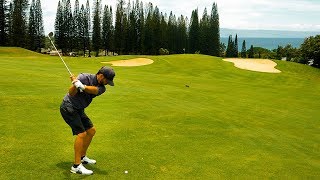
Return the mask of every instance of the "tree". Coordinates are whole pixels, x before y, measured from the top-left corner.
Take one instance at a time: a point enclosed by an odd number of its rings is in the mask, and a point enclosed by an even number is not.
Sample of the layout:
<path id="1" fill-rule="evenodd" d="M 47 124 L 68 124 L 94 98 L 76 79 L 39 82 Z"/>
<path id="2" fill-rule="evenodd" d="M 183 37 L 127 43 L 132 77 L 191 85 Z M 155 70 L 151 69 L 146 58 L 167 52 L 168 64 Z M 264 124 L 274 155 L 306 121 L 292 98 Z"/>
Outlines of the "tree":
<path id="1" fill-rule="evenodd" d="M 320 68 L 320 35 L 315 35 L 317 36 L 312 36 L 308 38 L 305 39 L 300 48 L 302 59 L 300 62 L 305 64 L 309 63 L 313 66 L 319 68 Z"/>
<path id="2" fill-rule="evenodd" d="M 124 6 L 124 1 L 122 0 L 118 0 L 116 12 L 115 28 L 114 37 L 115 35 L 114 40 L 115 50 L 119 53 L 117 54 L 122 54 L 125 48 L 125 40 L 126 40 L 124 35 L 127 33 L 125 33 L 126 25 L 126 18 Z"/>
<path id="3" fill-rule="evenodd" d="M 199 30 L 200 31 L 199 38 L 199 43 L 200 47 L 199 48 L 201 53 L 204 54 L 209 54 L 210 49 L 209 51 L 210 46 L 209 41 L 210 43 L 210 37 L 213 37 L 211 36 L 210 35 L 211 31 L 209 21 L 209 17 L 207 13 L 207 9 L 205 7 L 203 14 L 203 15 L 200 21 Z"/>
<path id="4" fill-rule="evenodd" d="M 237 33 L 235 39 L 234 43 L 233 56 L 234 57 L 238 57 L 238 40 Z"/>
<path id="5" fill-rule="evenodd" d="M 192 11 L 190 27 L 189 36 L 189 43 L 190 53 L 194 53 L 199 50 L 199 24 L 198 13 L 198 9 Z"/>
<path id="6" fill-rule="evenodd" d="M 246 42 L 247 41 L 243 40 L 241 54 L 241 58 L 246 58 L 247 54 L 246 56 L 246 50 L 247 52 L 246 47 Z"/>
<path id="7" fill-rule="evenodd" d="M 73 40 L 74 48 L 78 50 L 82 48 L 81 43 L 82 27 L 83 24 L 82 23 L 81 12 L 79 2 L 79 0 L 76 0 L 73 14 L 73 27 L 74 25 Z"/>
<path id="8" fill-rule="evenodd" d="M 30 6 L 29 16 L 28 31 L 28 43 L 27 48 L 31 50 L 40 52 L 42 47 L 44 47 L 44 32 L 42 16 L 41 4 L 40 0 L 32 0 L 32 2 Z"/>
<path id="9" fill-rule="evenodd" d="M 7 8 L 6 4 L 6 0 L 0 0 L 0 46 L 3 46 L 8 44 L 7 39 L 8 33 L 7 35 L 6 28 L 6 8 Z"/>
<path id="10" fill-rule="evenodd" d="M 28 43 L 27 48 L 33 51 L 35 51 L 37 47 L 36 46 L 35 42 L 36 36 L 35 38 L 36 34 L 36 24 L 35 15 L 36 17 L 35 8 L 35 0 L 32 0 L 32 1 L 29 12 L 29 16 L 28 31 Z"/>
<path id="11" fill-rule="evenodd" d="M 112 8 L 110 5 L 110 10 L 108 6 L 105 6 L 104 9 L 104 11 L 102 23 L 102 43 L 103 47 L 105 50 L 105 55 L 107 55 L 109 50 L 111 50 L 112 34 L 112 23 L 113 25 L 112 18 Z"/>
<path id="12" fill-rule="evenodd" d="M 254 58 L 254 49 L 252 44 L 249 50 L 248 57 L 249 58 Z"/>
<path id="13" fill-rule="evenodd" d="M 94 8 L 93 17 L 93 26 L 92 41 L 93 49 L 96 53 L 96 55 L 94 56 L 98 57 L 99 55 L 99 50 L 101 46 L 101 2 L 98 0 L 96 0 Z"/>
<path id="14" fill-rule="evenodd" d="M 229 35 L 228 44 L 227 43 L 226 57 L 235 57 L 235 44 L 233 40 L 232 39 L 232 35 Z"/>
<path id="15" fill-rule="evenodd" d="M 186 21 L 183 15 L 181 15 L 178 19 L 177 36 L 176 35 L 177 39 L 177 53 L 185 53 L 185 50 L 187 46 L 187 38 L 186 25 Z"/>
<path id="16" fill-rule="evenodd" d="M 210 55 L 216 56 L 220 56 L 220 34 L 219 17 L 217 3 L 213 3 L 212 10 L 211 9 L 210 24 L 210 29 L 211 35 L 209 40 L 210 44 Z"/>
<path id="17" fill-rule="evenodd" d="M 26 17 L 26 13 L 28 5 L 28 1 L 26 0 L 13 0 L 13 4 L 12 23 L 12 36 L 10 37 L 12 41 L 12 45 L 14 46 L 21 47 L 26 47 L 27 41 L 26 43 L 27 26 Z"/>

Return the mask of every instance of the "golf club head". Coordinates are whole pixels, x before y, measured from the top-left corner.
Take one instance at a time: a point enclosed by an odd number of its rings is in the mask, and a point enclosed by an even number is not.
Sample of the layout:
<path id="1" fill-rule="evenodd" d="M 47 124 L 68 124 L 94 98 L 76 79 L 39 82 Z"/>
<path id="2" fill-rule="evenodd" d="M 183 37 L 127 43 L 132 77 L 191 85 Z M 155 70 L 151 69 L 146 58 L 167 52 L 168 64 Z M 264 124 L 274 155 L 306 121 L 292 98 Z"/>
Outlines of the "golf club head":
<path id="1" fill-rule="evenodd" d="M 53 37 L 53 32 L 50 32 L 48 35 L 50 38 Z"/>

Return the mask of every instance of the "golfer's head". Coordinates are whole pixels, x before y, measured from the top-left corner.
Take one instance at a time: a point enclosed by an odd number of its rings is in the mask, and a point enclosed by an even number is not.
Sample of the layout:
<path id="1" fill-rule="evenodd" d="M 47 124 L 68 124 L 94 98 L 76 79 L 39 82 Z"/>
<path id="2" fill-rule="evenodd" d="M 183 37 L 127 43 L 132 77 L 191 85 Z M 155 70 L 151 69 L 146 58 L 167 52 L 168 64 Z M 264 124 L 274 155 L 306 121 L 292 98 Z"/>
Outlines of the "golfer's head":
<path id="1" fill-rule="evenodd" d="M 107 80 L 107 84 L 111 85 L 109 86 L 114 86 L 114 84 L 113 80 L 115 76 L 115 73 L 113 69 L 109 67 L 103 66 L 98 72 L 97 74 L 103 74 L 104 78 Z"/>

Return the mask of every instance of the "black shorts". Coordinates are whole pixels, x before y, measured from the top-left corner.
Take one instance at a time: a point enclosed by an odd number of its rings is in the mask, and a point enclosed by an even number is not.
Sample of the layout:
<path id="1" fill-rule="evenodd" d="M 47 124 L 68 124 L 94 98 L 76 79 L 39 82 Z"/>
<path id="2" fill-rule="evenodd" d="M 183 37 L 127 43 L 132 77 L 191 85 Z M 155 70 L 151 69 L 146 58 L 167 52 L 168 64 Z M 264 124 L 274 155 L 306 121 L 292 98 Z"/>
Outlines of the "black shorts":
<path id="1" fill-rule="evenodd" d="M 84 109 L 75 109 L 72 105 L 71 103 L 63 101 L 60 107 L 60 112 L 63 118 L 67 124 L 71 127 L 73 135 L 76 135 L 80 133 L 84 132 L 89 129 L 93 127 L 93 125 L 91 121 L 87 115 L 85 114 Z"/>

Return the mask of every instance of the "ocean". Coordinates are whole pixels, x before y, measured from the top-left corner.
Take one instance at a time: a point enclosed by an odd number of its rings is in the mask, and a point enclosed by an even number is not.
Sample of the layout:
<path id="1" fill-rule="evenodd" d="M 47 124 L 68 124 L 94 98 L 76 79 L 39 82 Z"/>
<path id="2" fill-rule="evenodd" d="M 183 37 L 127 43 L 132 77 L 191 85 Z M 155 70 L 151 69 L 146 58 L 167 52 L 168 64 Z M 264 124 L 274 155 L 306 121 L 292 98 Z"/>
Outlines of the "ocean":
<path id="1" fill-rule="evenodd" d="M 292 47 L 296 48 L 300 48 L 300 45 L 304 42 L 304 38 L 238 38 L 238 47 L 240 52 L 242 48 L 243 39 L 244 40 L 246 41 L 246 49 L 248 50 L 251 46 L 252 45 L 255 47 L 260 47 L 265 48 L 270 50 L 277 49 L 279 45 L 283 47 L 284 47 L 289 44 L 291 44 Z M 220 41 L 226 45 L 227 47 L 228 41 L 228 37 L 221 37 Z M 235 39 L 234 38 L 233 36 L 233 42 Z"/>

